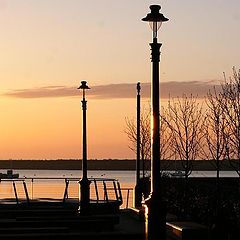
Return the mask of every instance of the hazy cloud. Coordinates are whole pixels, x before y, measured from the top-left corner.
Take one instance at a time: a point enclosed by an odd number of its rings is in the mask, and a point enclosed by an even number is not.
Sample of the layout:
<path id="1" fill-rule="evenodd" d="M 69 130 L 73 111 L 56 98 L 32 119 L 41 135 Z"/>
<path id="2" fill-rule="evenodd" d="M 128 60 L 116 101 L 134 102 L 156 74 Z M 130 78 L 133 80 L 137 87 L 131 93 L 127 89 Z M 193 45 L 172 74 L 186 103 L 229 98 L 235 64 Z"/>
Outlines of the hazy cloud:
<path id="1" fill-rule="evenodd" d="M 205 96 L 209 89 L 216 85 L 217 90 L 220 86 L 220 83 L 216 81 L 208 81 L 202 82 L 198 81 L 184 82 L 179 82 L 173 81 L 171 82 L 164 82 L 160 84 L 160 90 L 162 98 L 176 97 L 180 97 L 184 94 L 192 94 L 200 98 Z M 82 96 L 78 89 L 76 87 L 58 86 L 46 86 L 44 87 L 35 88 L 29 89 L 22 89 L 12 90 L 3 94 L 5 96 L 19 98 L 40 98 L 63 97 L 69 97 Z M 135 98 L 136 94 L 136 84 L 125 84 L 113 84 L 94 86 L 91 87 L 87 94 L 89 97 L 93 97 L 99 99 L 127 98 Z M 150 98 L 150 83 L 141 83 L 141 96 L 144 98 Z"/>
<path id="2" fill-rule="evenodd" d="M 171 81 L 173 82 L 165 82 L 160 85 L 161 91 L 161 97 L 164 98 L 169 98 L 169 96 L 174 97 L 180 97 L 184 94 L 190 95 L 191 94 L 200 98 L 204 98 L 210 89 L 211 89 L 215 86 L 217 92 L 220 88 L 220 81 L 199 81 L 181 82 L 177 82 Z"/>
<path id="3" fill-rule="evenodd" d="M 4 94 L 4 95 L 9 97 L 24 98 L 40 98 L 59 97 L 65 97 L 74 96 L 79 94 L 77 90 L 71 87 L 61 86 L 46 86 L 44 87 L 35 88 L 29 89 L 19 89 L 10 91 Z"/>

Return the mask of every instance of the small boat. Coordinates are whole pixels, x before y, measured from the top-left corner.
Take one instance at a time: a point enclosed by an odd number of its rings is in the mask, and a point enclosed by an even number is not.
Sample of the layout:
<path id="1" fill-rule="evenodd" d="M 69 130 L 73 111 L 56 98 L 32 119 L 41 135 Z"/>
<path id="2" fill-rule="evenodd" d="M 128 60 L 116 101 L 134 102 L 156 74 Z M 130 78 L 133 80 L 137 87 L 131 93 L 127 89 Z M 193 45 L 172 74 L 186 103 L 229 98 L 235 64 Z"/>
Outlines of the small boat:
<path id="1" fill-rule="evenodd" d="M 180 170 L 176 170 L 175 172 L 171 173 L 170 172 L 171 177 L 179 178 L 183 178 L 185 176 L 184 172 Z"/>
<path id="2" fill-rule="evenodd" d="M 0 173 L 0 179 L 12 179 L 19 178 L 19 174 L 17 173 L 13 173 L 13 170 L 11 169 L 6 171 L 8 172 L 6 173 Z"/>

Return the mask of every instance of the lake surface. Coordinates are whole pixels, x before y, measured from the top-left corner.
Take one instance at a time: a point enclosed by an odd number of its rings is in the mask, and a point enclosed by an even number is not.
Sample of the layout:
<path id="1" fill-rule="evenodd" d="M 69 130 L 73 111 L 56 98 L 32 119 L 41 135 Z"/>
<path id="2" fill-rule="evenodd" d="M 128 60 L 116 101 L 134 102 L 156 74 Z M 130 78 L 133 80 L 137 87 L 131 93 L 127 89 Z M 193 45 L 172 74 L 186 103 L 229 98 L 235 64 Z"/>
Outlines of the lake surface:
<path id="1" fill-rule="evenodd" d="M 82 170 L 14 170 L 14 172 L 19 173 L 19 177 L 35 178 L 36 177 L 50 177 L 77 178 L 81 178 L 82 174 Z M 109 171 L 101 170 L 103 171 L 93 170 L 89 170 L 88 173 L 88 177 L 91 178 L 103 178 L 118 179 L 121 183 L 125 183 L 134 184 L 135 178 L 135 172 L 133 171 Z M 0 170 L 0 171 L 4 171 L 5 170 Z"/>
<path id="2" fill-rule="evenodd" d="M 29 178 L 42 177 L 50 177 L 77 178 L 81 178 L 82 174 L 82 170 L 14 170 L 13 169 L 14 173 L 19 173 L 19 177 L 21 178 L 25 177 Z M 112 178 L 117 179 L 122 183 L 126 183 L 130 185 L 134 186 L 135 182 L 135 171 L 116 171 L 100 170 L 102 171 L 96 170 L 89 170 L 88 173 L 88 177 L 91 178 Z M 216 175 L 216 171 L 193 171 L 190 177 L 215 177 Z M 220 177 L 238 177 L 237 173 L 234 171 L 221 171 L 220 173 Z M 0 172 L 6 172 L 6 170 L 0 169 Z"/>

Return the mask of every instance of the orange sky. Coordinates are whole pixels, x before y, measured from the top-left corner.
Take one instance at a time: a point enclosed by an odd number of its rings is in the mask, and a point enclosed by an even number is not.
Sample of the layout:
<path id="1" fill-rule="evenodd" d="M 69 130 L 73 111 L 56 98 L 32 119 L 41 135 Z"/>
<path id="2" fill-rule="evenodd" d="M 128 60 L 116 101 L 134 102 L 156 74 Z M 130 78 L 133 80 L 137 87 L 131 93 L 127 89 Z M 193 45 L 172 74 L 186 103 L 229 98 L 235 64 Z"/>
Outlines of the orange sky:
<path id="1" fill-rule="evenodd" d="M 36 159 L 73 158 L 81 158 L 81 137 L 82 115 L 80 99 L 76 98 L 46 98 L 44 99 L 35 99 L 30 101 L 25 99 L 16 99 L 8 100 L 7 104 L 3 101 L 0 102 L 0 106 L 4 114 L 1 120 L 0 133 L 1 131 L 1 144 L 0 153 L 1 159 L 31 158 Z M 122 99 L 115 99 L 113 100 L 89 100 L 88 105 L 87 117 L 88 121 L 88 142 L 89 158 L 118 158 L 119 155 L 125 158 L 134 156 L 128 148 L 128 144 L 126 136 L 124 132 L 124 120 L 126 116 L 130 116 L 134 107 L 134 101 Z"/>
<path id="2" fill-rule="evenodd" d="M 232 66 L 239 66 L 240 53 L 237 49 L 240 39 L 239 25 L 240 21 L 240 2 L 236 0 L 227 1 L 219 0 L 212 1 L 204 0 L 198 2 L 189 0 L 180 1 L 126 0 L 119 1 L 105 0 L 98 1 L 72 0 L 26 0 L 22 1 L 12 0 L 0 0 L 0 107 L 1 111 L 0 126 L 0 159 L 34 159 L 81 158 L 81 95 L 76 89 L 82 80 L 87 80 L 91 89 L 88 93 L 88 158 L 134 158 L 134 154 L 129 150 L 127 137 L 124 133 L 125 117 L 135 117 L 135 84 L 140 80 L 143 84 L 144 100 L 147 104 L 149 97 L 149 84 L 151 77 L 150 54 L 149 43 L 151 39 L 151 32 L 141 20 L 149 11 L 149 4 L 162 4 L 162 12 L 171 20 L 163 25 L 158 38 L 162 41 L 161 72 L 162 97 L 166 98 L 170 93 L 175 96 L 180 95 L 184 92 L 191 92 L 203 96 L 210 83 L 219 84 L 224 70 L 229 77 Z"/>

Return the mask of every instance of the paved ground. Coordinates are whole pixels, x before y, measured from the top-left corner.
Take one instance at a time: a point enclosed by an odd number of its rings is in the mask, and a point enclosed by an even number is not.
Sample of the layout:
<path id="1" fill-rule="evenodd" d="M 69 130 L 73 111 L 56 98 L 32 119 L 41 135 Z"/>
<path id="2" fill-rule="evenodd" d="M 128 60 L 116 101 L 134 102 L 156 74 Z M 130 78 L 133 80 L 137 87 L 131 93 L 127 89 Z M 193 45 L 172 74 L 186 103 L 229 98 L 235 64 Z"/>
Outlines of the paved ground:
<path id="1" fill-rule="evenodd" d="M 136 237 L 135 239 L 140 240 L 145 239 L 145 223 L 143 217 L 143 216 L 138 217 L 140 216 L 133 210 L 135 209 L 125 209 L 120 212 L 120 221 L 118 225 L 116 225 L 115 230 L 116 232 L 120 232 L 126 234 L 126 236 L 131 234 Z M 171 215 L 169 215 L 166 217 L 170 220 L 176 219 L 175 218 L 175 217 Z M 166 238 L 166 240 L 172 240 L 172 238 L 171 237 L 167 235 Z M 124 237 L 123 240 L 126 240 Z"/>
<path id="2" fill-rule="evenodd" d="M 29 208 L 27 206 L 18 209 L 18 206 L 6 205 L 1 204 L 0 213 L 0 221 L 1 225 L 0 230 L 0 239 L 12 240 L 23 239 L 28 240 L 33 239 L 37 240 L 48 239 L 68 239 L 101 240 L 145 240 L 145 226 L 143 214 L 139 214 L 139 212 L 133 209 L 128 209 L 120 210 L 120 213 L 111 215 L 98 215 L 80 216 L 76 215 L 76 206 L 65 208 L 67 207 L 58 206 L 57 202 L 53 205 L 48 203 L 47 206 L 40 204 Z M 118 219 L 119 215 L 119 223 L 116 225 Z"/>
<path id="3" fill-rule="evenodd" d="M 144 235 L 144 220 L 140 219 L 135 213 L 130 210 L 122 210 L 120 213 L 120 220 L 119 224 L 115 226 L 116 231 L 120 231 L 133 234 Z"/>

